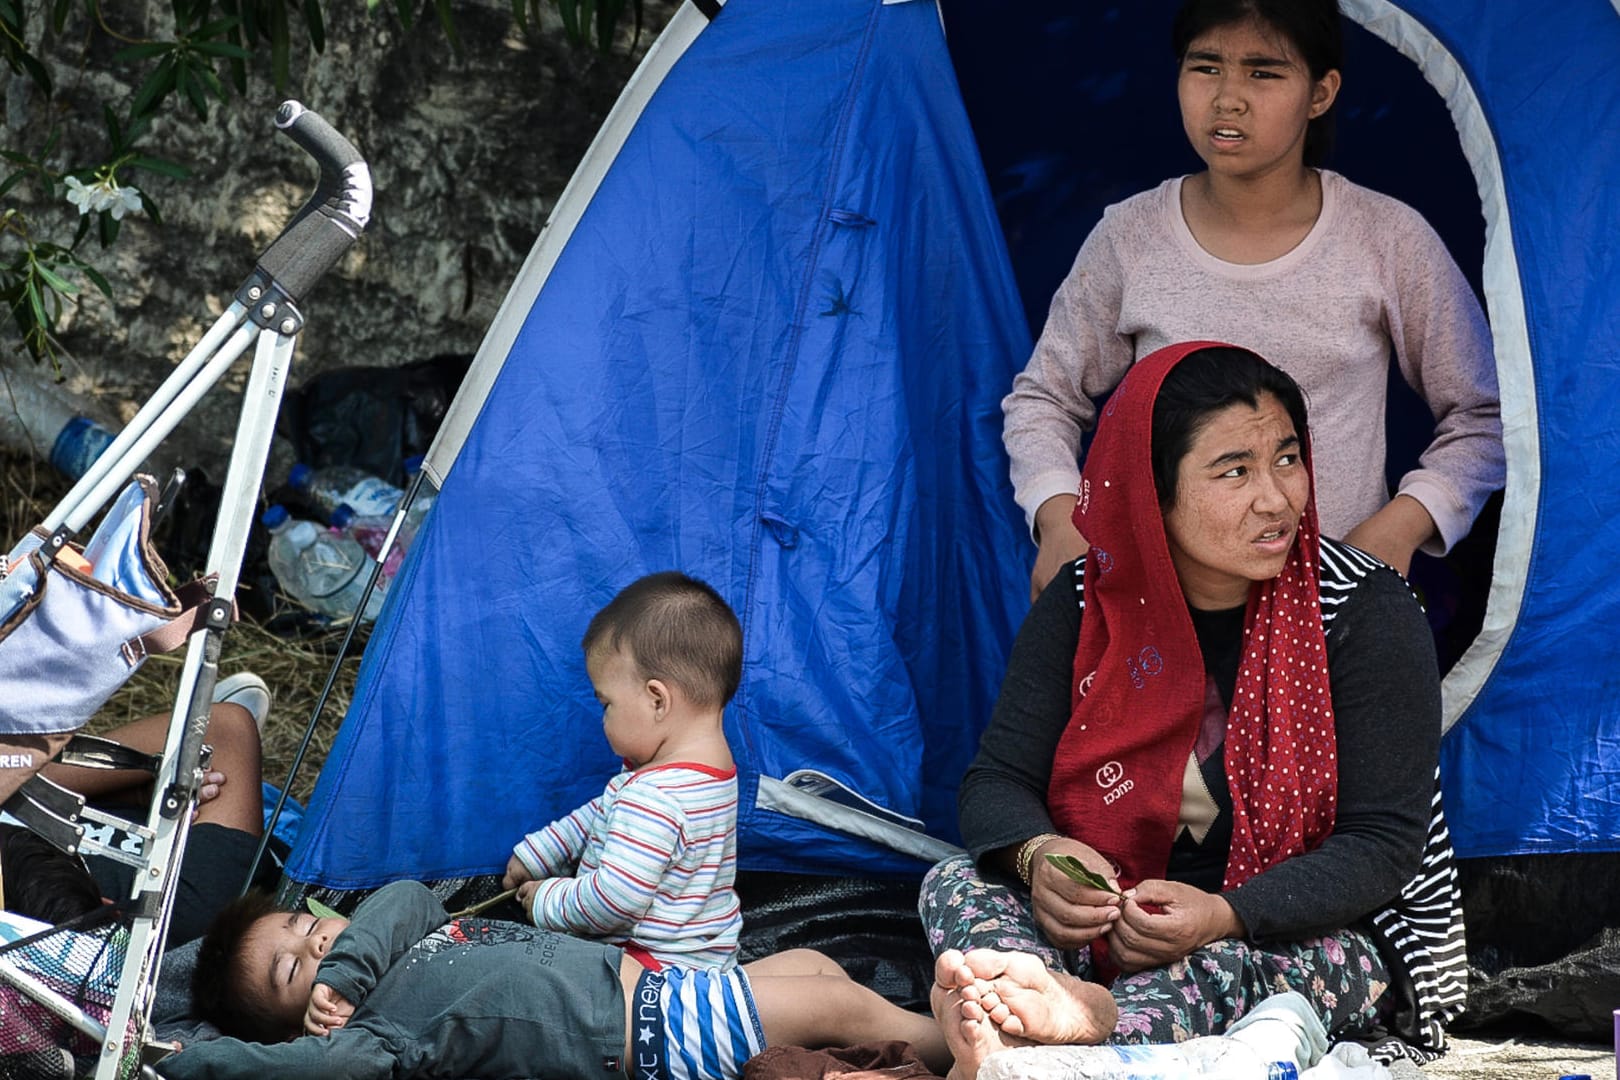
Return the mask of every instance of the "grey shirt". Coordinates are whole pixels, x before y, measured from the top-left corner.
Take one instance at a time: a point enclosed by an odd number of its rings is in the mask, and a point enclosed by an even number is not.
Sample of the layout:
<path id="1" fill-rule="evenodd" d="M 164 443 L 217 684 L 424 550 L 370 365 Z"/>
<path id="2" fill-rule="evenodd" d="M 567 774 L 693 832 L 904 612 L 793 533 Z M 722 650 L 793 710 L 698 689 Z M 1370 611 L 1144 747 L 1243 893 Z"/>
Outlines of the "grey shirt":
<path id="1" fill-rule="evenodd" d="M 225 1037 L 194 1045 L 158 1064 L 159 1073 L 169 1078 L 292 1078 L 360 1080 L 373 1077 L 544 1078 L 575 1080 L 621 1075 L 625 1041 L 624 998 L 619 972 L 622 950 L 521 924 L 472 918 L 451 920 L 429 889 L 411 881 L 384 886 L 360 905 L 350 926 L 336 937 L 316 976 L 356 1007 L 347 1024 L 326 1037 L 304 1036 L 280 1044 L 258 1044 Z"/>
<path id="2" fill-rule="evenodd" d="M 1430 816 L 1440 732 L 1440 692 L 1432 637 L 1418 603 L 1397 573 L 1354 550 L 1324 539 L 1322 563 L 1324 619 L 1339 760 L 1337 815 L 1332 835 L 1317 849 L 1279 864 L 1224 895 L 1254 940 L 1297 940 L 1350 926 L 1389 902 L 1417 873 Z M 1055 749 L 1071 715 L 1073 666 L 1083 616 L 1075 563 L 1063 569 L 1037 600 L 1017 637 L 997 705 L 960 789 L 959 808 L 963 841 L 976 859 L 1055 828 L 1046 804 Z M 1231 686 L 1239 655 L 1233 648 L 1214 660 L 1209 640 L 1201 640 L 1207 669 L 1218 685 Z M 1221 816 L 1230 819 L 1231 799 L 1222 783 L 1215 794 Z M 1231 830 L 1216 828 L 1210 838 L 1228 838 Z M 1166 876 L 1180 881 L 1174 857 Z"/>
<path id="3" fill-rule="evenodd" d="M 1052 300 L 1048 319 L 1030 360 L 1002 404 L 1015 498 L 1031 518 L 1046 498 L 1077 492 L 1082 432 L 1095 426 L 1095 401 L 1114 389 L 1136 359 L 1176 342 L 1214 339 L 1251 349 L 1289 373 L 1301 386 L 1310 405 L 1317 503 L 1324 535 L 1342 537 L 1389 501 L 1384 468 L 1387 375 L 1392 351 L 1402 375 L 1436 417 L 1433 436 L 1414 470 L 1401 477 L 1397 491 L 1419 501 L 1435 521 L 1439 535 L 1422 550 L 1440 555 L 1465 535 L 1487 496 L 1504 483 L 1505 469 L 1494 355 L 1484 312 L 1442 242 L 1416 210 L 1321 169 L 1322 207 L 1316 225 L 1294 250 L 1267 263 L 1243 265 L 1224 262 L 1200 248 L 1181 213 L 1181 177 L 1107 208 Z"/>

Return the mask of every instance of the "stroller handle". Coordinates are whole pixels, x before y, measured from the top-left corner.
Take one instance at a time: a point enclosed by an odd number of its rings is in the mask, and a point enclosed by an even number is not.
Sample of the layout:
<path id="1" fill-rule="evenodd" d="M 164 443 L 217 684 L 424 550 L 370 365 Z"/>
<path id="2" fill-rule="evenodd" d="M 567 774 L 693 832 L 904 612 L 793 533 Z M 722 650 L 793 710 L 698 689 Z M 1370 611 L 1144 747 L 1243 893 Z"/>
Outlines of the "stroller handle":
<path id="1" fill-rule="evenodd" d="M 257 260 L 257 267 L 294 302 L 301 300 L 312 285 L 338 261 L 364 230 L 370 218 L 373 190 L 369 167 L 354 146 L 319 115 L 290 100 L 278 106 L 276 125 L 315 159 L 320 173 L 315 193 Z"/>

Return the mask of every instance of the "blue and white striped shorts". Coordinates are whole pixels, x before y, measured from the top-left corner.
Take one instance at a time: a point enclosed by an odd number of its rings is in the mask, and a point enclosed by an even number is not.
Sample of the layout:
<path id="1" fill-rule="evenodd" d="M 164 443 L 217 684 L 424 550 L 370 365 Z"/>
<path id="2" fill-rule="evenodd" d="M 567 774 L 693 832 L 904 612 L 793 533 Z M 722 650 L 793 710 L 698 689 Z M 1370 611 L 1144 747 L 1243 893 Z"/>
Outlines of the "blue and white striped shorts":
<path id="1" fill-rule="evenodd" d="M 630 1074 L 633 1080 L 739 1080 L 744 1062 L 766 1046 L 747 976 L 741 971 L 693 970 L 670 967 L 660 972 L 644 971 L 638 979 L 632 1009 L 632 1056 Z"/>

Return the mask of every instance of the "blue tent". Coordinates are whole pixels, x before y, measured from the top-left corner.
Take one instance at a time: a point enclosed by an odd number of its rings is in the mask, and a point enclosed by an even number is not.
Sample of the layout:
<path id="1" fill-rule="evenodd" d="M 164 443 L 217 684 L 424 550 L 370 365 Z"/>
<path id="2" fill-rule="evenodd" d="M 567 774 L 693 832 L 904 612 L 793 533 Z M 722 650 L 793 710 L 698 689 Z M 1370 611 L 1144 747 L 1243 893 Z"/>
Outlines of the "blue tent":
<path id="1" fill-rule="evenodd" d="M 489 332 L 425 468 L 443 491 L 392 589 L 287 872 L 297 882 L 349 890 L 403 877 L 454 879 L 498 870 L 517 836 L 592 797 L 614 770 L 577 647 L 588 617 L 622 585 L 647 571 L 678 567 L 712 582 L 737 608 L 745 630 L 745 680 L 727 720 L 743 781 L 745 867 L 861 875 L 914 874 L 956 839 L 954 788 L 986 719 L 1026 600 L 1031 545 L 1005 478 L 998 401 L 1025 360 L 1052 290 L 1103 206 L 1197 164 L 1178 136 L 1167 31 L 1173 5 L 982 4 L 956 0 L 733 0 L 682 7 L 642 64 L 549 220 Z M 1606 629 L 1620 620 L 1620 593 L 1606 569 L 1620 559 L 1620 488 L 1603 480 L 1620 462 L 1620 301 L 1614 164 L 1620 160 L 1620 86 L 1598 77 L 1620 53 L 1620 14 L 1603 0 L 1461 4 L 1439 0 L 1343 0 L 1354 30 L 1335 168 L 1419 207 L 1480 285 L 1495 332 L 1509 470 L 1483 628 L 1446 678 L 1446 797 L 1460 854 L 1612 850 L 1620 833 L 1615 746 L 1620 709 Z"/>

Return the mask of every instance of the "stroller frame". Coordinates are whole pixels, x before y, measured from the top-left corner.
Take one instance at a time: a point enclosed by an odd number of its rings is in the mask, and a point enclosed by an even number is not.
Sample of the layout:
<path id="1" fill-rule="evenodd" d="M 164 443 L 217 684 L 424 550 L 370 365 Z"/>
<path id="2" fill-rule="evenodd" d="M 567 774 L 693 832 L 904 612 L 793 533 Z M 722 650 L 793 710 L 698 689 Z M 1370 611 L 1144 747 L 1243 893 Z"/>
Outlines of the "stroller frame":
<path id="1" fill-rule="evenodd" d="M 101 1044 L 95 1077 L 106 1080 L 119 1076 L 130 1051 L 121 1033 L 131 1031 L 145 1055 L 150 1008 L 174 903 L 178 873 L 205 764 L 204 732 L 209 720 L 223 637 L 235 614 L 234 597 L 297 337 L 305 322 L 297 306 L 312 285 L 351 247 L 369 221 L 372 197 L 370 170 L 355 148 L 319 116 L 288 100 L 277 109 L 275 125 L 316 160 L 320 177 L 312 197 L 259 258 L 226 310 L 36 531 L 47 534 L 37 552 L 48 562 L 113 499 L 148 456 L 253 343 L 254 354 L 204 573 L 214 583 L 203 621 L 190 635 L 146 822 L 118 822 L 144 840 L 132 893 L 123 907 L 131 922 L 113 1009 L 105 1025 L 0 959 L 0 978 Z M 83 839 L 80 815 L 107 820 L 84 808 L 83 799 L 34 774 L 5 805 L 47 838 Z M 11 611 L 25 596 L 12 578 L 0 579 L 0 612 Z M 92 840 L 83 840 L 85 850 L 112 854 Z M 142 1075 L 157 1075 L 143 1059 Z"/>

